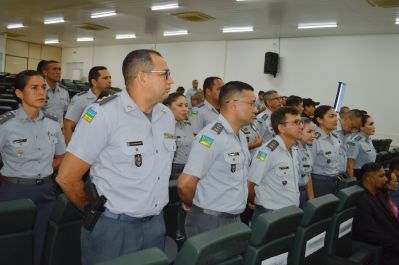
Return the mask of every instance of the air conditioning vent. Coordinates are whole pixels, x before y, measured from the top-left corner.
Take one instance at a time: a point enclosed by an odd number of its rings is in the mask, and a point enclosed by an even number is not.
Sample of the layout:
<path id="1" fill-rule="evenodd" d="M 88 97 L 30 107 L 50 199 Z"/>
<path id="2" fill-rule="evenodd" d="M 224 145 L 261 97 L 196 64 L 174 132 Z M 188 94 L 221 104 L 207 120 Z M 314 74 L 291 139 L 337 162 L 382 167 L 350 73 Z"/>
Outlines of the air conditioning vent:
<path id="1" fill-rule="evenodd" d="M 101 25 L 89 23 L 86 23 L 82 24 L 74 25 L 75 27 L 87 30 L 94 31 L 100 31 L 105 30 L 110 28 Z"/>
<path id="2" fill-rule="evenodd" d="M 172 15 L 184 20 L 194 22 L 201 22 L 215 19 L 215 18 L 206 14 L 196 11 L 191 11 L 193 12 L 188 12 L 176 13 L 172 14 Z"/>
<path id="3" fill-rule="evenodd" d="M 3 35 L 7 37 L 12 38 L 24 37 L 26 35 L 20 34 L 19 34 L 7 31 L 2 31 L 4 32 L 0 32 L 0 35 Z"/>
<path id="4" fill-rule="evenodd" d="M 388 8 L 399 7 L 399 0 L 367 0 L 367 2 L 371 5 L 375 7 L 379 7 Z"/>

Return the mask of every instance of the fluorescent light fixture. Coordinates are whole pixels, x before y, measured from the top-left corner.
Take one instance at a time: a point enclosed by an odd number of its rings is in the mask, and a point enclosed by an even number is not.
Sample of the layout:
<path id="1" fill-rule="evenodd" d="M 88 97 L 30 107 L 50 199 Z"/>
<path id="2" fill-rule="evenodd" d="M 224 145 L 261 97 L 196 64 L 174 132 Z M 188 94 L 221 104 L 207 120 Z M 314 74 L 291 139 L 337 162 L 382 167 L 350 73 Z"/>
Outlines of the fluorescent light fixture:
<path id="1" fill-rule="evenodd" d="M 322 28 L 333 28 L 337 27 L 337 23 L 335 22 L 331 22 L 329 23 L 314 23 L 302 24 L 298 24 L 298 29 L 305 29 Z"/>
<path id="2" fill-rule="evenodd" d="M 52 18 L 47 18 L 44 20 L 44 24 L 50 24 L 63 23 L 65 22 L 63 17 L 56 17 Z"/>
<path id="3" fill-rule="evenodd" d="M 45 44 L 59 44 L 59 43 L 58 39 L 46 39 L 45 42 Z"/>
<path id="4" fill-rule="evenodd" d="M 78 37 L 77 40 L 79 42 L 93 41 L 95 39 L 92 37 Z"/>
<path id="5" fill-rule="evenodd" d="M 176 31 L 165 31 L 163 34 L 163 36 L 172 36 L 183 35 L 187 35 L 188 33 L 188 31 L 186 30 L 180 30 Z"/>
<path id="6" fill-rule="evenodd" d="M 7 28 L 10 29 L 22 28 L 24 27 L 23 23 L 11 23 L 7 25 Z"/>
<path id="7" fill-rule="evenodd" d="M 113 16 L 117 14 L 115 11 L 106 11 L 102 12 L 98 12 L 94 13 L 91 14 L 91 18 L 97 18 L 104 17 Z"/>
<path id="8" fill-rule="evenodd" d="M 399 18 L 396 18 L 395 24 L 399 24 Z"/>
<path id="9" fill-rule="evenodd" d="M 242 32 L 251 32 L 253 31 L 253 27 L 251 26 L 247 26 L 249 27 L 224 27 L 223 29 L 223 33 L 227 33 Z"/>
<path id="10" fill-rule="evenodd" d="M 134 33 L 130 33 L 126 34 L 117 34 L 115 38 L 118 39 L 131 39 L 136 38 L 136 34 Z"/>
<path id="11" fill-rule="evenodd" d="M 151 10 L 154 11 L 162 10 L 173 9 L 178 8 L 179 6 L 177 2 L 175 2 L 173 3 L 156 4 L 155 3 L 152 7 L 151 5 Z"/>

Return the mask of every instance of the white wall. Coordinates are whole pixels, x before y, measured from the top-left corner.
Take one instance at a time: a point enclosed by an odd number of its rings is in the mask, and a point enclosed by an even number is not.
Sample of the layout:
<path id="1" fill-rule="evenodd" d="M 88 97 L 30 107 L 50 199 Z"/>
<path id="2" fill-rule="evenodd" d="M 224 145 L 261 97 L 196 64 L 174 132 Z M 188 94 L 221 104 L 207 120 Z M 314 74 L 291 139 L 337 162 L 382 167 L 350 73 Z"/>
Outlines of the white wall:
<path id="1" fill-rule="evenodd" d="M 4 71 L 5 61 L 5 55 L 6 43 L 6 39 L 2 36 L 0 36 L 0 52 L 2 55 L 1 59 L 3 59 L 0 62 L 0 71 Z"/>
<path id="2" fill-rule="evenodd" d="M 273 39 L 204 42 L 171 43 L 159 44 L 106 46 L 85 48 L 63 48 L 63 68 L 69 62 L 84 62 L 86 74 L 93 65 L 104 65 L 109 69 L 113 77 L 113 86 L 123 87 L 123 81 L 121 71 L 121 64 L 127 53 L 137 48 L 154 48 L 161 52 L 170 67 L 175 83 L 174 87 L 182 85 L 187 89 L 191 87 L 191 80 L 197 79 L 202 83 L 204 77 L 212 75 L 221 76 L 225 81 L 238 80 L 247 82 L 259 90 L 277 89 L 284 95 L 295 94 L 304 97 L 310 97 L 325 104 L 333 104 L 337 87 L 339 80 L 347 83 L 348 90 L 344 104 L 354 108 L 366 109 L 376 120 L 377 138 L 391 138 L 395 140 L 395 144 L 399 146 L 399 112 L 396 108 L 399 97 L 399 75 L 398 71 L 399 53 L 399 35 L 368 35 L 366 36 L 346 36 L 307 38 L 299 38 Z M 280 48 L 280 71 L 276 78 L 270 75 L 263 74 L 264 54 L 268 51 L 278 52 Z"/>

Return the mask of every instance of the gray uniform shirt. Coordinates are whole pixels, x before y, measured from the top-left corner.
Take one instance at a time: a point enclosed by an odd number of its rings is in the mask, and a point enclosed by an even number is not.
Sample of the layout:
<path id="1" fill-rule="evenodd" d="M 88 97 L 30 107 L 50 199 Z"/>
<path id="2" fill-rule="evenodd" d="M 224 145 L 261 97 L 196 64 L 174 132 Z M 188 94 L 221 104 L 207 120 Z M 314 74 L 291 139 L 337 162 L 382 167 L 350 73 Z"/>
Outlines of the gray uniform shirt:
<path id="1" fill-rule="evenodd" d="M 64 113 L 67 111 L 70 100 L 68 91 L 57 83 L 56 87 L 54 90 L 50 88 L 46 81 L 46 102 L 43 108 L 43 110 L 45 113 L 56 117 L 62 129 L 63 125 L 63 121 Z"/>
<path id="2" fill-rule="evenodd" d="M 260 122 L 259 122 L 256 117 L 255 119 L 252 123 L 252 124 L 244 126 L 241 129 L 243 132 L 246 138 L 248 144 L 253 144 L 255 140 L 256 136 L 258 136 L 260 132 Z M 258 148 L 254 148 L 248 151 L 250 151 L 251 158 L 252 158 L 258 149 L 259 147 Z"/>
<path id="3" fill-rule="evenodd" d="M 54 117 L 49 118 L 40 111 L 37 120 L 30 120 L 21 106 L 19 109 L 4 114 L 0 116 L 0 150 L 4 165 L 1 170 L 1 174 L 8 177 L 31 178 L 38 179 L 46 177 L 53 173 L 53 169 L 52 164 L 54 155 L 61 155 L 65 153 L 65 143 L 60 126 Z"/>
<path id="4" fill-rule="evenodd" d="M 246 206 L 247 200 L 247 179 L 248 169 L 250 162 L 250 155 L 245 137 L 241 129 L 236 136 L 227 120 L 220 114 L 216 121 L 206 126 L 196 137 L 193 142 L 192 149 L 188 160 L 183 172 L 199 178 L 195 193 L 193 200 L 193 204 L 206 209 L 234 214 L 239 214 L 243 212 Z"/>
<path id="5" fill-rule="evenodd" d="M 335 177 L 339 174 L 340 148 L 339 141 L 337 137 L 334 133 L 327 134 L 319 127 L 315 125 L 316 134 L 316 138 L 312 146 L 312 151 L 313 169 L 312 173 L 320 175 Z"/>
<path id="6" fill-rule="evenodd" d="M 91 165 L 90 174 L 92 181 L 96 186 L 100 195 L 104 195 L 107 199 L 105 207 L 112 212 L 118 214 L 122 213 L 135 217 L 143 217 L 159 214 L 168 201 L 168 188 L 173 156 L 176 149 L 175 136 L 175 119 L 170 110 L 162 104 L 157 104 L 152 111 L 152 117 L 151 122 L 138 107 L 125 90 L 118 95 L 113 95 L 103 99 L 89 106 L 78 123 L 67 150 L 69 152 Z"/>
<path id="7" fill-rule="evenodd" d="M 298 185 L 299 181 L 298 151 L 296 146 L 292 146 L 291 153 L 287 148 L 281 137 L 277 135 L 271 140 L 263 144 L 253 158 L 249 171 L 249 181 L 255 184 L 255 204 L 259 205 L 267 209 L 276 210 L 287 206 L 294 205 L 299 206 L 299 198 L 300 194 Z"/>
<path id="8" fill-rule="evenodd" d="M 219 113 L 209 102 L 205 100 L 204 103 L 198 106 L 191 109 L 189 117 L 189 121 L 191 122 L 192 128 L 195 134 L 197 134 L 207 125 L 215 121 L 218 117 Z"/>
<path id="9" fill-rule="evenodd" d="M 345 135 L 345 133 L 343 129 L 342 128 L 340 120 L 338 120 L 337 128 L 335 132 L 339 141 L 340 147 L 339 154 L 340 152 L 339 165 L 339 172 L 340 174 L 344 174 L 346 172 L 347 164 L 347 154 L 348 150 L 347 145 L 347 141 L 348 135 Z"/>
<path id="10" fill-rule="evenodd" d="M 77 123 L 81 117 L 83 112 L 86 108 L 89 105 L 95 102 L 97 98 L 95 94 L 93 93 L 91 89 L 90 90 L 82 92 L 79 93 L 74 96 L 70 102 L 66 113 L 65 118 Z"/>
<path id="11" fill-rule="evenodd" d="M 257 115 L 256 119 L 259 124 L 260 128 L 259 133 L 262 137 L 263 138 L 263 142 L 267 142 L 268 141 L 274 137 L 274 132 L 271 126 L 271 115 L 272 113 L 269 108 L 266 108 L 266 110 L 262 112 Z"/>
<path id="12" fill-rule="evenodd" d="M 309 180 L 310 174 L 311 176 L 312 168 L 313 164 L 311 155 L 312 145 L 304 145 L 300 142 L 298 142 L 297 147 L 298 147 L 299 159 L 299 177 L 300 175 L 299 182 L 299 186 L 305 186 Z"/>
<path id="13" fill-rule="evenodd" d="M 355 160 L 355 164 L 354 169 L 359 169 L 365 164 L 369 162 L 375 162 L 376 158 L 376 151 L 372 143 L 372 142 L 371 138 L 363 136 L 361 133 L 358 133 L 352 137 L 347 141 L 348 151 L 348 158 Z"/>
<path id="14" fill-rule="evenodd" d="M 192 143 L 194 139 L 194 134 L 189 121 L 184 120 L 180 122 L 176 123 L 176 141 L 177 147 L 173 161 L 173 163 L 178 164 L 186 164 L 191 148 Z"/>

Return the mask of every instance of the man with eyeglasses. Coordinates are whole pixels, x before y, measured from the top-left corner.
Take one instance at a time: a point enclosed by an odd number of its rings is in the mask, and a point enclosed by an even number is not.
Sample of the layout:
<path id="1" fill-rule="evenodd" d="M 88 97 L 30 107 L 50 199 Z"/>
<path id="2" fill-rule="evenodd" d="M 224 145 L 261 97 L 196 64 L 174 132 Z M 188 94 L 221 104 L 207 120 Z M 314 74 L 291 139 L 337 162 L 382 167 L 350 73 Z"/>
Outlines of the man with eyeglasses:
<path id="1" fill-rule="evenodd" d="M 240 222 L 240 215 L 245 209 L 247 202 L 247 175 L 250 162 L 250 156 L 244 134 L 240 129 L 243 125 L 250 124 L 256 115 L 255 98 L 252 87 L 248 84 L 237 81 L 232 81 L 222 86 L 219 98 L 221 113 L 216 120 L 201 130 L 193 142 L 192 148 L 186 165 L 178 180 L 178 190 L 184 209 L 188 212 L 185 224 L 185 231 L 188 237 L 231 223 Z"/>
<path id="2" fill-rule="evenodd" d="M 168 188 L 172 162 L 176 148 L 175 139 L 175 119 L 170 110 L 161 103 L 167 97 L 173 82 L 167 64 L 160 54 L 153 50 L 135 50 L 127 55 L 123 62 L 122 68 L 126 86 L 126 90 L 98 101 L 87 108 L 76 128 L 68 147 L 64 162 L 60 167 L 57 181 L 67 196 L 80 210 L 84 210 L 88 202 L 82 179 L 85 172 L 90 168 L 90 178 L 100 196 L 106 200 L 103 211 L 98 210 L 101 215 L 91 232 L 85 225 L 81 232 L 82 263 L 91 265 L 129 253 L 152 247 L 164 249 L 165 237 L 165 227 L 162 210 L 168 201 Z"/>
<path id="3" fill-rule="evenodd" d="M 218 77 L 207 77 L 204 81 L 203 87 L 204 99 L 205 97 L 204 103 L 192 108 L 189 117 L 189 121 L 191 122 L 194 134 L 198 134 L 200 130 L 201 130 L 207 125 L 212 122 L 216 120 L 219 114 L 219 100 L 218 102 L 220 90 L 224 83 L 222 79 Z"/>
<path id="4" fill-rule="evenodd" d="M 269 90 L 264 93 L 263 97 L 266 107 L 266 109 L 262 112 L 257 115 L 255 123 L 259 123 L 254 127 L 260 127 L 260 133 L 259 133 L 262 137 L 263 138 L 263 142 L 265 142 L 269 140 L 274 136 L 274 132 L 272 127 L 271 124 L 271 114 L 282 106 L 282 98 L 277 91 L 273 90 Z"/>
<path id="5" fill-rule="evenodd" d="M 303 126 L 303 122 L 300 117 L 298 110 L 293 107 L 282 107 L 271 114 L 271 120 L 273 128 L 277 135 L 272 139 L 261 146 L 253 158 L 251 164 L 248 175 L 248 201 L 256 205 L 253 217 L 254 221 L 260 214 L 292 205 L 299 206 L 299 200 L 300 194 L 298 186 L 298 182 L 300 177 L 298 164 L 299 155 L 297 147 L 295 145 L 301 134 Z"/>

